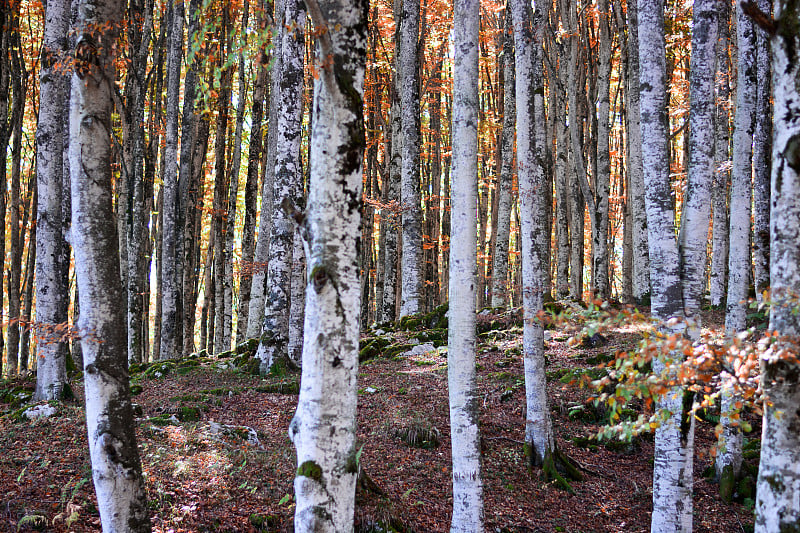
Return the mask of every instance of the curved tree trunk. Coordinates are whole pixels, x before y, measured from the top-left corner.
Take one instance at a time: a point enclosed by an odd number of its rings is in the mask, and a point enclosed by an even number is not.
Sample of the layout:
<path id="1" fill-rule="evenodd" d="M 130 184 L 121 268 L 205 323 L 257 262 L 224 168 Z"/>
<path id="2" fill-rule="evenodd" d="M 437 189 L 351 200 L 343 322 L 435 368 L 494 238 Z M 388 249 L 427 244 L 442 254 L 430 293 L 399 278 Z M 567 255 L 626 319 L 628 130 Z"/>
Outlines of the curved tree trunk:
<path id="1" fill-rule="evenodd" d="M 76 49 L 78 60 L 73 76 L 70 116 L 70 153 L 72 212 L 72 241 L 75 252 L 76 272 L 82 307 L 79 328 L 82 338 L 86 395 L 86 417 L 94 485 L 104 531 L 148 532 L 150 527 L 140 460 L 137 449 L 128 381 L 125 311 L 119 304 L 125 301 L 120 277 L 118 243 L 112 208 L 110 137 L 114 72 L 114 48 L 124 4 L 118 1 L 94 2 L 88 0 L 80 3 Z M 102 35 L 95 32 L 98 27 L 104 28 Z"/>

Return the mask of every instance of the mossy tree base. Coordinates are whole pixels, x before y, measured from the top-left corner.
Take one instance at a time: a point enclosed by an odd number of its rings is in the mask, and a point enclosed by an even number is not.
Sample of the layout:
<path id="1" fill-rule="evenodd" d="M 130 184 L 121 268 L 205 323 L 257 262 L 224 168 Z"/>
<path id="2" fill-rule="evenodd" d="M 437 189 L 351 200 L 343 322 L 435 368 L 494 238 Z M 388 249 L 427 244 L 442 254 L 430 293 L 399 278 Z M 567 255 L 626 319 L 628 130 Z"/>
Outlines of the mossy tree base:
<path id="1" fill-rule="evenodd" d="M 571 494 L 576 494 L 568 480 L 577 481 L 582 481 L 584 477 L 576 463 L 560 450 L 556 447 L 552 450 L 546 452 L 544 458 L 539 465 L 538 462 L 530 444 L 526 443 L 524 447 L 529 467 L 532 474 L 536 466 L 541 468 L 541 473 L 542 477 L 545 482 L 552 482 L 561 489 L 565 490 Z"/>

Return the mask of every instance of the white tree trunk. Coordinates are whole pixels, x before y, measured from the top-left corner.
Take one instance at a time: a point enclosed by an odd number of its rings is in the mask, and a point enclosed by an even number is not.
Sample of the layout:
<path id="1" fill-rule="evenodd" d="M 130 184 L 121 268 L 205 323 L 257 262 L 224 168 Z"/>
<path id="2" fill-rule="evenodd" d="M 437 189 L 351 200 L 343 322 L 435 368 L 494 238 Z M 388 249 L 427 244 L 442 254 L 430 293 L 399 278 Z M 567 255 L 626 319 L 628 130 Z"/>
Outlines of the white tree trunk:
<path id="1" fill-rule="evenodd" d="M 638 29 L 640 60 L 640 93 L 642 144 L 651 280 L 660 280 L 652 288 L 652 316 L 662 321 L 682 315 L 682 295 L 678 247 L 674 230 L 674 215 L 670 192 L 666 103 L 666 68 L 663 0 L 638 0 Z M 693 448 L 693 421 L 685 423 L 682 390 L 676 389 L 668 392 L 658 399 L 656 408 L 668 410 L 672 415 L 656 430 L 654 456 L 653 510 L 650 528 L 653 533 L 690 532 L 692 528 Z M 662 361 L 657 361 L 653 368 L 656 373 L 664 369 Z"/>
<path id="2" fill-rule="evenodd" d="M 545 460 L 554 450 L 554 439 L 545 385 L 543 327 L 536 315 L 543 307 L 544 271 L 549 266 L 542 263 L 543 234 L 549 227 L 542 199 L 544 187 L 544 173 L 536 158 L 534 103 L 534 46 L 541 46 L 534 39 L 532 24 L 532 14 L 528 3 L 522 0 L 513 0 L 511 4 L 515 44 L 517 119 L 517 142 L 518 174 L 521 205 L 520 212 L 522 255 L 522 276 L 524 319 L 523 344 L 526 393 L 526 418 L 525 441 L 531 463 L 538 466 L 544 464 Z"/>
<path id="3" fill-rule="evenodd" d="M 150 531 L 143 479 L 135 437 L 135 430 L 128 383 L 124 296 L 120 276 L 117 233 L 112 211 L 111 162 L 110 138 L 116 39 L 124 5 L 119 1 L 94 2 L 80 1 L 75 54 L 78 59 L 73 76 L 70 112 L 70 151 L 72 222 L 71 235 L 75 253 L 76 274 L 82 305 L 79 328 L 82 339 L 85 379 L 86 417 L 93 478 L 103 530 L 141 532 Z M 105 29 L 101 34 L 95 30 L 100 27 Z"/>
<path id="4" fill-rule="evenodd" d="M 715 123 L 715 169 L 713 189 L 713 225 L 712 254 L 709 285 L 711 305 L 721 306 L 725 298 L 727 283 L 728 243 L 728 192 L 730 177 L 729 166 L 730 152 L 730 123 L 729 114 L 730 82 L 729 78 L 730 66 L 729 48 L 730 34 L 729 24 L 730 18 L 730 6 L 725 2 L 719 3 L 718 20 L 719 39 L 717 44 L 716 63 L 716 90 L 717 112 Z"/>
<path id="5" fill-rule="evenodd" d="M 714 119 L 715 111 L 714 88 L 714 67 L 717 26 L 716 0 L 696 0 L 693 9 L 692 38 L 692 51 L 690 67 L 690 116 L 688 177 L 680 231 L 681 275 L 684 317 L 690 322 L 689 327 L 690 336 L 694 339 L 699 338 L 701 321 L 700 313 L 705 285 L 705 275 L 714 165 Z"/>
<path id="6" fill-rule="evenodd" d="M 302 186 L 302 171 L 300 167 L 300 151 L 302 111 L 303 74 L 305 43 L 305 27 L 306 13 L 302 0 L 285 0 L 285 10 L 280 16 L 285 27 L 292 27 L 292 31 L 282 31 L 282 66 L 280 92 L 275 95 L 281 103 L 277 124 L 276 165 L 274 173 L 272 219 L 267 280 L 267 288 L 260 341 L 256 356 L 260 361 L 261 374 L 266 373 L 277 359 L 288 357 L 289 328 L 294 230 L 289 211 L 290 206 L 296 206 L 298 194 Z"/>
<path id="7" fill-rule="evenodd" d="M 38 195 L 36 253 L 36 325 L 38 339 L 37 379 L 35 401 L 61 400 L 66 382 L 66 344 L 60 340 L 62 332 L 53 327 L 67 321 L 65 301 L 69 297 L 62 273 L 65 245 L 62 229 L 63 177 L 63 151 L 65 132 L 64 116 L 67 111 L 66 99 L 68 78 L 56 67 L 67 48 L 66 36 L 69 25 L 70 4 L 68 0 L 51 0 L 46 7 L 42 59 L 40 74 L 40 101 L 36 139 L 37 149 L 37 179 Z"/>
<path id="8" fill-rule="evenodd" d="M 422 254 L 423 247 L 419 165 L 420 139 L 420 114 L 418 55 L 419 12 L 420 4 L 419 0 L 403 0 L 402 5 L 400 45 L 398 74 L 400 81 L 400 108 L 402 127 L 402 168 L 401 191 L 402 215 L 402 266 L 401 271 L 402 287 L 400 316 L 406 316 L 422 312 L 423 281 L 424 277 Z"/>
<path id="9" fill-rule="evenodd" d="M 289 316 L 289 328 L 288 351 L 289 358 L 299 367 L 302 361 L 304 315 L 305 301 L 305 284 L 306 274 L 303 244 L 299 231 L 295 228 L 292 258 L 292 277 L 291 298 Z"/>
<path id="10" fill-rule="evenodd" d="M 733 139 L 733 158 L 730 199 L 729 257 L 728 272 L 728 285 L 725 328 L 730 333 L 742 331 L 746 328 L 746 315 L 748 292 L 750 280 L 750 232 L 752 189 L 752 143 L 755 124 L 756 84 L 757 65 L 755 49 L 755 30 L 753 22 L 742 10 L 741 5 L 736 5 L 738 64 L 737 73 L 737 92 Z"/>
<path id="11" fill-rule="evenodd" d="M 296 414 L 288 430 L 297 450 L 298 467 L 295 483 L 295 530 L 299 532 L 352 532 L 356 481 L 359 467 L 356 443 L 356 417 L 360 298 L 359 267 L 357 249 L 361 234 L 362 159 L 364 147 L 363 88 L 366 60 L 368 3 L 364 0 L 306 0 L 318 36 L 317 61 L 320 77 L 315 81 L 310 174 L 308 209 L 303 224 L 308 273 L 301 389 Z"/>
<path id="12" fill-rule="evenodd" d="M 611 136 L 610 111 L 610 92 L 612 43 L 611 26 L 611 14 L 608 0 L 598 0 L 599 46 L 598 54 L 599 62 L 597 69 L 598 106 L 597 111 L 597 173 L 594 184 L 595 200 L 594 206 L 596 223 L 593 229 L 592 241 L 592 286 L 595 297 L 605 300 L 611 297 L 611 291 L 609 275 L 609 253 L 608 240 L 609 218 L 609 195 L 611 172 L 610 140 Z"/>
<path id="13" fill-rule="evenodd" d="M 629 37 L 628 42 L 628 61 L 626 103 L 626 129 L 629 151 L 629 159 L 627 168 L 628 176 L 629 199 L 632 219 L 633 261 L 633 295 L 637 302 L 651 295 L 647 216 L 645 205 L 645 196 L 642 154 L 642 140 L 639 81 L 640 62 L 638 34 L 638 13 L 636 2 L 628 2 L 627 8 Z"/>
<path id="14" fill-rule="evenodd" d="M 479 0 L 459 0 L 454 7 L 454 77 L 452 142 L 451 235 L 449 293 L 448 376 L 453 472 L 453 512 L 450 532 L 477 533 L 483 532 L 483 513 L 482 480 L 480 467 L 479 402 L 476 385 L 475 357 L 476 353 L 475 314 L 477 267 L 477 251 L 475 237 L 477 230 L 477 188 L 478 182 L 477 159 L 478 94 Z"/>
<path id="15" fill-rule="evenodd" d="M 770 232 L 769 228 L 770 206 L 771 140 L 772 136 L 771 121 L 771 79 L 769 37 L 763 29 L 756 29 L 757 78 L 755 121 L 753 143 L 753 266 L 755 294 L 758 301 L 763 301 L 764 292 L 769 289 L 769 246 Z M 759 0 L 758 5 L 765 14 L 770 12 L 771 0 Z"/>
<path id="16" fill-rule="evenodd" d="M 256 244 L 254 255 L 251 291 L 248 313 L 247 338 L 256 338 L 260 335 L 263 323 L 266 290 L 267 266 L 269 255 L 272 218 L 272 210 L 268 208 L 273 205 L 273 184 L 276 155 L 277 129 L 278 113 L 281 103 L 279 98 L 282 63 L 282 55 L 281 51 L 283 28 L 280 24 L 273 24 L 273 54 L 274 58 L 271 73 L 269 100 L 270 104 L 267 138 L 264 156 L 266 162 L 261 191 L 261 206 Z M 283 11 L 283 0 L 275 0 L 275 12 L 279 19 Z"/>
<path id="17" fill-rule="evenodd" d="M 800 291 L 800 164 L 800 93 L 797 82 L 800 77 L 800 63 L 796 55 L 800 47 L 800 18 L 795 1 L 776 0 L 774 13 L 776 32 L 771 39 L 774 98 L 774 135 L 772 157 L 771 201 L 772 209 L 770 255 L 771 300 L 770 328 L 784 336 L 763 357 L 761 363 L 761 385 L 769 401 L 764 409 L 761 456 L 758 476 L 755 529 L 757 533 L 796 531 L 800 518 L 800 391 L 800 366 L 797 361 L 800 330 L 795 312 Z"/>

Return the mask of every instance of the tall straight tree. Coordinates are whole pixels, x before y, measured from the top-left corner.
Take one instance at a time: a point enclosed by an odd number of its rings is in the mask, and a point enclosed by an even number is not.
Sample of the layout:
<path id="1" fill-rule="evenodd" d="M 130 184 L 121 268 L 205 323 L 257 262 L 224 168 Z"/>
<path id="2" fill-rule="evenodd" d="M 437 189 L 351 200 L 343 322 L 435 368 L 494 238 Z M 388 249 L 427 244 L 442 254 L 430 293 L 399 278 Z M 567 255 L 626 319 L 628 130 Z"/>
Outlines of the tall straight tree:
<path id="1" fill-rule="evenodd" d="M 769 401 L 764 407 L 761 456 L 758 473 L 755 532 L 796 531 L 800 518 L 800 438 L 800 366 L 798 362 L 800 330 L 796 314 L 800 289 L 800 167 L 800 64 L 797 54 L 800 49 L 800 12 L 797 0 L 776 0 L 774 10 L 774 24 L 771 37 L 774 98 L 774 137 L 772 154 L 770 271 L 771 287 L 770 328 L 779 334 L 761 360 L 761 385 Z"/>
<path id="2" fill-rule="evenodd" d="M 282 73 L 279 93 L 275 96 L 280 103 L 277 126 L 276 164 L 274 174 L 272 219 L 267 278 L 267 288 L 261 337 L 256 355 L 259 360 L 262 374 L 268 371 L 276 360 L 288 358 L 289 319 L 294 231 L 288 207 L 297 205 L 302 188 L 302 172 L 300 164 L 300 151 L 302 116 L 302 100 L 304 73 L 305 29 L 306 11 L 302 0 L 284 0 L 284 13 L 280 14 L 283 25 L 292 30 L 282 32 L 281 55 Z"/>
<path id="3" fill-rule="evenodd" d="M 401 4 L 399 66 L 398 70 L 400 95 L 400 106 L 402 137 L 401 188 L 402 228 L 402 265 L 401 272 L 402 286 L 400 316 L 415 315 L 422 310 L 423 282 L 424 277 L 423 256 L 422 216 L 420 198 L 420 125 L 419 64 L 418 40 L 420 17 L 420 0 L 404 0 Z"/>
<path id="4" fill-rule="evenodd" d="M 453 508 L 451 532 L 478 533 L 483 531 L 483 510 L 482 481 L 480 465 L 479 400 L 477 393 L 475 364 L 476 344 L 476 316 L 475 309 L 477 277 L 476 220 L 478 177 L 478 114 L 479 0 L 458 0 L 454 7 L 454 73 L 452 138 L 451 235 L 449 290 L 448 380 L 453 470 Z"/>
<path id="5" fill-rule="evenodd" d="M 542 263 L 543 234 L 550 226 L 543 203 L 544 173 L 536 157 L 535 143 L 536 139 L 534 95 L 534 46 L 540 46 L 534 39 L 531 8 L 527 0 L 510 0 L 511 5 L 515 47 L 516 83 L 517 150 L 521 230 L 523 303 L 524 313 L 523 346 L 526 392 L 526 417 L 525 442 L 531 464 L 539 467 L 552 458 L 555 448 L 553 431 L 546 392 L 544 364 L 543 326 L 536 316 L 543 309 L 544 271 L 548 266 Z"/>
<path id="6" fill-rule="evenodd" d="M 756 298 L 761 302 L 764 298 L 764 292 L 769 289 L 769 240 L 770 236 L 769 209 L 771 167 L 770 163 L 772 134 L 771 127 L 771 83 L 769 37 L 765 30 L 760 29 L 756 31 L 756 102 L 752 157 L 753 161 L 753 269 Z M 770 13 L 771 0 L 759 0 L 758 4 L 761 12 Z"/>
<path id="7" fill-rule="evenodd" d="M 640 94 L 643 162 L 651 280 L 660 280 L 652 288 L 652 316 L 662 322 L 674 317 L 682 317 L 682 292 L 678 246 L 674 230 L 674 213 L 670 192 L 667 119 L 666 110 L 666 62 L 663 0 L 638 0 L 638 29 L 640 60 Z M 653 508 L 651 527 L 653 533 L 690 532 L 692 527 L 692 500 L 693 424 L 682 424 L 682 391 L 672 389 L 657 400 L 657 409 L 673 413 L 656 429 L 654 457 Z M 658 359 L 652 368 L 658 373 L 664 370 L 665 361 Z"/>
<path id="8" fill-rule="evenodd" d="M 710 303 L 715 306 L 721 306 L 726 295 L 728 252 L 728 192 L 730 177 L 730 170 L 728 166 L 730 155 L 730 127 L 729 110 L 730 88 L 730 57 L 729 53 L 730 35 L 730 5 L 726 2 L 720 2 L 718 12 L 718 36 L 716 59 L 716 91 L 717 111 L 715 123 L 715 159 L 716 167 L 712 194 L 713 222 L 712 255 L 709 278 Z"/>
<path id="9" fill-rule="evenodd" d="M 627 6 L 628 49 L 627 47 L 628 66 L 626 80 L 626 130 L 629 159 L 627 168 L 628 182 L 628 200 L 631 209 L 633 256 L 633 296 L 638 302 L 650 296 L 650 268 L 649 261 L 647 215 L 645 205 L 645 196 L 642 154 L 642 140 L 639 81 L 640 63 L 638 32 L 638 9 L 635 1 L 630 1 Z"/>
<path id="10" fill-rule="evenodd" d="M 308 208 L 302 223 L 308 267 L 301 389 L 296 413 L 290 425 L 289 434 L 297 450 L 298 467 L 294 484 L 296 501 L 295 525 L 296 531 L 335 532 L 352 531 L 355 499 L 355 485 L 359 469 L 356 436 L 356 417 L 360 298 L 358 248 L 361 232 L 362 161 L 365 143 L 363 112 L 363 86 L 366 64 L 368 2 L 364 0 L 305 0 L 317 34 L 316 66 L 320 76 L 315 80 Z"/>
<path id="11" fill-rule="evenodd" d="M 180 356 L 183 346 L 181 333 L 182 327 L 181 300 L 182 276 L 180 277 L 179 241 L 182 237 L 180 229 L 180 201 L 178 191 L 178 132 L 182 45 L 183 41 L 184 5 L 183 0 L 176 0 L 170 4 L 171 15 L 167 44 L 167 92 L 165 149 L 164 153 L 165 165 L 165 174 L 163 179 L 162 271 L 162 299 L 160 359 L 168 359 Z"/>
<path id="12" fill-rule="evenodd" d="M 61 400 L 66 382 L 66 345 L 61 339 L 62 330 L 56 326 L 67 321 L 65 300 L 69 297 L 62 271 L 65 244 L 62 229 L 63 174 L 63 151 L 65 132 L 64 116 L 67 111 L 66 99 L 68 79 L 61 68 L 68 45 L 66 37 L 70 19 L 70 0 L 51 0 L 46 7 L 40 74 L 40 101 L 36 141 L 37 145 L 38 216 L 37 221 L 36 260 L 36 326 L 39 339 L 37 373 L 35 400 Z"/>
<path id="13" fill-rule="evenodd" d="M 750 271 L 750 243 L 752 184 L 752 146 L 755 122 L 757 60 L 755 42 L 755 27 L 752 19 L 743 12 L 741 5 L 737 4 L 736 12 L 737 44 L 738 55 L 737 64 L 736 104 L 734 122 L 732 170 L 731 175 L 729 244 L 728 282 L 725 328 L 731 335 L 746 329 L 746 303 L 751 276 Z"/>
<path id="14" fill-rule="evenodd" d="M 72 238 L 75 254 L 76 275 L 82 304 L 79 327 L 82 339 L 86 396 L 86 417 L 93 478 L 103 531 L 149 532 L 150 526 L 140 460 L 137 449 L 127 367 L 127 352 L 124 295 L 121 281 L 117 234 L 112 210 L 111 121 L 115 74 L 115 52 L 124 4 L 118 0 L 83 0 L 78 3 L 78 22 L 74 55 L 76 62 L 71 86 L 69 163 L 71 171 Z"/>

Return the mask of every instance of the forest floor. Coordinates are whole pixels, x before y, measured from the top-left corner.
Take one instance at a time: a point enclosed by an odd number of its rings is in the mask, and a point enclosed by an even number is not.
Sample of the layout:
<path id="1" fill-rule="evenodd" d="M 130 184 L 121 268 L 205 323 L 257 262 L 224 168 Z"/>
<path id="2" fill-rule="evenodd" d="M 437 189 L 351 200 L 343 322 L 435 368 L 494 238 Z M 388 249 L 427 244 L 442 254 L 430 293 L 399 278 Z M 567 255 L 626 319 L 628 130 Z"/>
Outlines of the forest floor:
<path id="1" fill-rule="evenodd" d="M 286 432 L 297 402 L 297 374 L 258 377 L 246 371 L 248 354 L 219 359 L 198 357 L 132 369 L 134 400 L 138 405 L 137 434 L 155 532 L 247 531 L 291 531 L 294 506 L 292 499 L 296 454 Z M 652 435 L 644 435 L 629 443 L 597 443 L 584 438 L 598 430 L 605 415 L 585 400 L 594 393 L 576 384 L 581 374 L 594 370 L 598 360 L 613 358 L 618 351 L 632 349 L 641 337 L 642 325 L 620 326 L 608 332 L 601 346 L 584 348 L 567 343 L 572 332 L 555 329 L 546 343 L 548 388 L 558 447 L 581 465 L 586 479 L 572 482 L 574 495 L 542 480 L 538 470 L 529 471 L 523 449 L 525 396 L 519 322 L 483 315 L 477 360 L 487 532 L 649 532 L 653 453 Z M 356 532 L 400 531 L 422 533 L 448 531 L 452 503 L 446 360 L 445 349 L 408 355 L 409 343 L 447 344 L 441 329 L 425 329 L 432 324 L 410 323 L 407 331 L 385 332 L 376 343 L 374 330 L 362 344 L 365 359 L 359 369 L 358 438 L 363 447 L 360 464 L 374 484 L 359 483 L 356 513 Z M 81 379 L 72 382 L 78 400 L 58 406 L 56 415 L 31 421 L 20 417 L 20 403 L 35 384 L 30 377 L 0 384 L 0 531 L 100 531 L 88 454 Z M 720 498 L 717 485 L 703 474 L 712 463 L 713 423 L 697 421 L 694 497 L 695 532 L 752 532 L 754 496 L 727 505 Z M 711 311 L 704 320 L 710 328 L 721 328 L 721 314 Z M 757 440 L 761 423 L 753 419 L 753 430 L 745 439 Z M 753 473 L 757 457 L 748 459 L 748 469 Z"/>

